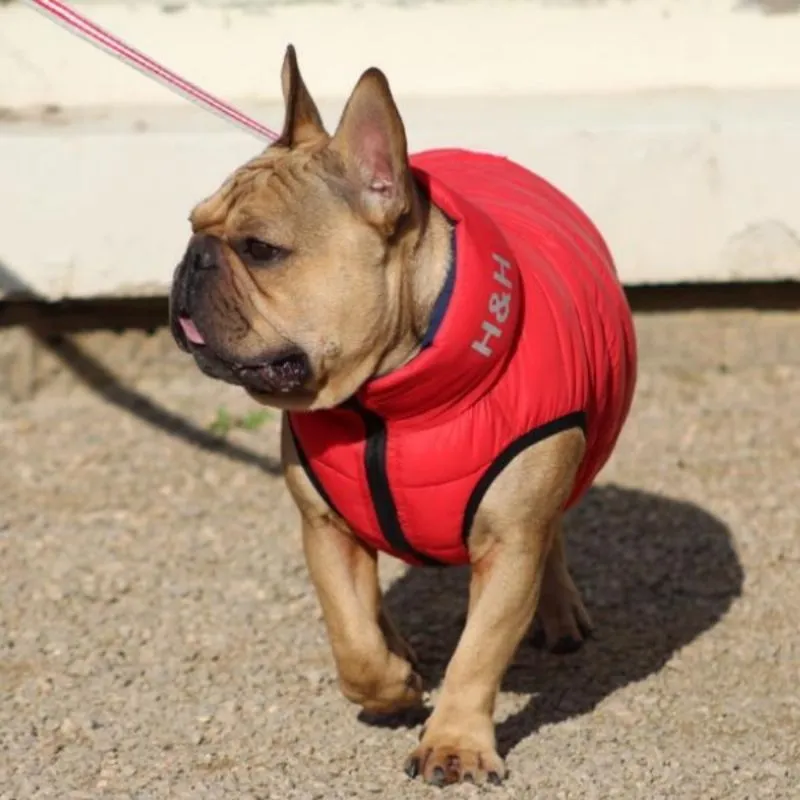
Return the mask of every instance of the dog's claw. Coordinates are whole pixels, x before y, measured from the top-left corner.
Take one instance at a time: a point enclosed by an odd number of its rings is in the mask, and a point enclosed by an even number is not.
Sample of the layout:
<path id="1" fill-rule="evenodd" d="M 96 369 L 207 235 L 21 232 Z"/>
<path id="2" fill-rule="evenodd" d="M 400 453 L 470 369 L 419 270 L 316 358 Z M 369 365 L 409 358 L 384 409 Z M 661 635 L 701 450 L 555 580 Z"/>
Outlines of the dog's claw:
<path id="1" fill-rule="evenodd" d="M 475 743 L 470 747 L 460 747 L 452 742 L 440 748 L 420 747 L 405 761 L 405 772 L 411 779 L 420 776 L 425 784 L 440 788 L 459 783 L 500 785 L 508 774 L 504 763 L 497 753 L 486 748 L 475 747 Z"/>
<path id="2" fill-rule="evenodd" d="M 422 692 L 424 688 L 424 683 L 422 677 L 413 669 L 409 673 L 405 680 L 405 684 L 407 688 L 417 691 Z"/>
<path id="3" fill-rule="evenodd" d="M 447 779 L 446 774 L 443 768 L 436 766 L 433 771 L 429 783 L 436 786 L 441 787 L 446 786 Z"/>
<path id="4" fill-rule="evenodd" d="M 407 776 L 411 779 L 418 777 L 420 766 L 419 758 L 413 757 L 406 762 L 404 770 Z"/>

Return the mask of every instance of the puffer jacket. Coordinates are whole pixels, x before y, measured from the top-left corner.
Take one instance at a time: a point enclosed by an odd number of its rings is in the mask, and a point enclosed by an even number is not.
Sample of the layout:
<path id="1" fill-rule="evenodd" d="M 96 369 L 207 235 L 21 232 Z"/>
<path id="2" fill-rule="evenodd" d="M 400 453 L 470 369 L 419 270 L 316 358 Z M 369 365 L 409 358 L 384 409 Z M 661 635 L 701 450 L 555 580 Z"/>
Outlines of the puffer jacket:
<path id="1" fill-rule="evenodd" d="M 477 508 L 491 483 L 518 453 L 547 437 L 571 427 L 582 427 L 587 439 L 586 452 L 567 508 L 581 498 L 609 457 L 628 414 L 636 381 L 636 343 L 631 313 L 606 244 L 588 217 L 569 199 L 542 178 L 507 159 L 483 153 L 450 149 L 421 152 L 410 159 L 416 177 L 454 226 L 453 261 L 420 353 L 402 368 L 366 383 L 351 400 L 336 409 L 289 414 L 289 422 L 302 464 L 322 496 L 367 544 L 412 564 L 468 564 L 467 540 Z"/>

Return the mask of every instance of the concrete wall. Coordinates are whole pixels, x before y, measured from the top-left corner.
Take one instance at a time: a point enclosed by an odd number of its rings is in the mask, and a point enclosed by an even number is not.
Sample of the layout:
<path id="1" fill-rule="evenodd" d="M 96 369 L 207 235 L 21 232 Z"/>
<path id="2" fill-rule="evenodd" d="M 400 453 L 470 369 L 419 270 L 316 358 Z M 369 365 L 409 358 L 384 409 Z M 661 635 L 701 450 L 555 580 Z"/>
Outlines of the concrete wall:
<path id="1" fill-rule="evenodd" d="M 94 20 L 173 69 L 275 128 L 281 124 L 279 69 L 286 42 L 296 44 L 304 75 L 331 127 L 360 71 L 375 63 L 387 73 L 405 119 L 412 148 L 455 144 L 503 152 L 541 173 L 575 197 L 603 227 L 627 283 L 800 278 L 800 125 L 800 16 L 792 10 L 718 0 L 633 0 L 629 2 L 546 2 L 328 3 L 231 0 L 170 6 L 141 0 L 123 5 L 84 0 L 78 5 Z M 265 143 L 216 119 L 69 34 L 17 1 L 0 10 L 0 295 L 28 290 L 49 298 L 164 292 L 185 241 L 188 209 Z"/>

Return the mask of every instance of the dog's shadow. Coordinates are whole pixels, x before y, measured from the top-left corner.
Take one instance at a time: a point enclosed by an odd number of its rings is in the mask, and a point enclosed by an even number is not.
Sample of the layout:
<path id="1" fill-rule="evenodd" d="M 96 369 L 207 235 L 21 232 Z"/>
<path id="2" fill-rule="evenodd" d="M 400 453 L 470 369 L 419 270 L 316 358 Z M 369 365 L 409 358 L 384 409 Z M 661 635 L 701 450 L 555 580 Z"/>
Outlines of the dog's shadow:
<path id="1" fill-rule="evenodd" d="M 557 656 L 535 649 L 528 638 L 520 647 L 504 681 L 504 690 L 531 695 L 525 707 L 498 725 L 498 746 L 503 755 L 540 727 L 587 713 L 617 689 L 660 671 L 674 653 L 714 626 L 741 593 L 744 574 L 727 528 L 721 521 L 694 505 L 643 492 L 606 486 L 592 489 L 579 506 L 567 515 L 566 543 L 571 571 L 595 626 L 595 634 L 576 654 Z M 386 602 L 397 624 L 416 650 L 426 681 L 438 686 L 458 640 L 465 620 L 468 574 L 465 569 L 410 569 L 387 589 Z"/>

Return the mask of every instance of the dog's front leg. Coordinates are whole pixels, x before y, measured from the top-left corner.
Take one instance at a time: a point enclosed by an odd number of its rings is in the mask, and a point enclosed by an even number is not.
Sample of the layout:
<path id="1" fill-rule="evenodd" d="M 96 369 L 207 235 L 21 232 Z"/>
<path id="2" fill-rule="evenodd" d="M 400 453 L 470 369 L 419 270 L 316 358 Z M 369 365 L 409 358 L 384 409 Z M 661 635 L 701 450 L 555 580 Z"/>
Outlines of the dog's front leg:
<path id="1" fill-rule="evenodd" d="M 420 705 L 422 701 L 422 681 L 407 658 L 410 653 L 381 609 L 381 596 L 378 582 L 376 554 L 335 524 L 316 519 L 303 521 L 303 541 L 307 565 L 320 602 L 338 672 L 340 687 L 347 698 L 369 711 L 381 714 L 392 713 Z"/>
<path id="2" fill-rule="evenodd" d="M 413 653 L 397 632 L 383 607 L 378 575 L 376 552 L 354 537 L 342 520 L 329 509 L 312 485 L 300 464 L 287 425 L 283 425 L 282 454 L 288 487 L 301 513 L 304 553 L 309 573 L 320 603 L 343 694 L 353 702 L 372 712 L 386 715 L 422 704 L 422 680 L 413 667 Z"/>
<path id="3" fill-rule="evenodd" d="M 568 430 L 535 445 L 515 458 L 503 471 L 487 492 L 476 515 L 469 542 L 472 567 L 469 608 L 466 626 L 446 671 L 440 696 L 419 744 L 407 761 L 406 770 L 412 777 L 421 774 L 426 781 L 441 785 L 465 780 L 498 783 L 505 777 L 505 766 L 496 749 L 493 713 L 500 684 L 514 653 L 531 624 L 537 605 L 549 550 L 559 533 L 563 506 L 570 492 L 585 446 L 581 430 Z"/>

